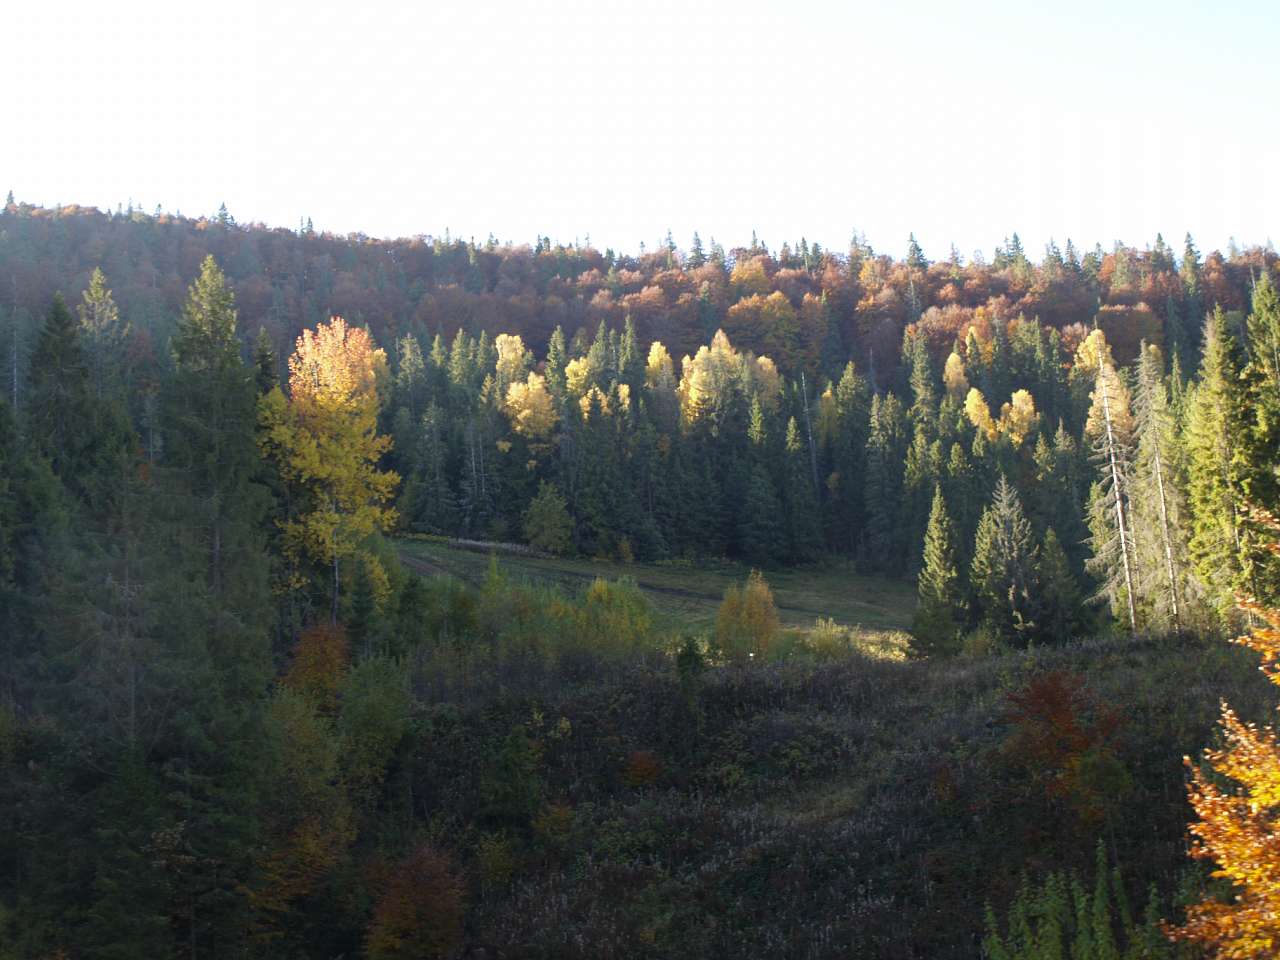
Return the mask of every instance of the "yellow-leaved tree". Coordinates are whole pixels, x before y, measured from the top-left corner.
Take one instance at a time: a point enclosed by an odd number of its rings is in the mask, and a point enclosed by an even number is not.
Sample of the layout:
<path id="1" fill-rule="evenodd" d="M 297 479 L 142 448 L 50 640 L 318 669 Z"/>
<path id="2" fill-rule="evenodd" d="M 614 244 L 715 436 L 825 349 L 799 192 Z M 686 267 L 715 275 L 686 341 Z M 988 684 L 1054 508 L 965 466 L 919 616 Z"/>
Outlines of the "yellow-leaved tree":
<path id="1" fill-rule="evenodd" d="M 341 317 L 333 317 L 329 322 L 303 332 L 289 361 L 289 396 L 287 400 L 277 387 L 263 398 L 260 411 L 262 448 L 277 463 L 284 481 L 298 492 L 301 506 L 282 522 L 285 551 L 297 563 L 305 559 L 328 566 L 332 573 L 331 620 L 338 621 L 341 560 L 359 553 L 361 543 L 376 531 L 391 529 L 396 512 L 388 504 L 400 479 L 394 472 L 378 470 L 379 459 L 391 447 L 391 438 L 377 434 L 378 384 L 386 370 L 385 352 L 376 348 L 366 330 L 349 327 Z M 366 564 L 377 562 L 372 556 L 362 558 Z"/>
<path id="2" fill-rule="evenodd" d="M 1204 751 L 1212 774 L 1186 760 L 1193 773 L 1188 797 L 1199 819 L 1190 825 L 1192 835 L 1191 856 L 1217 862 L 1212 876 L 1230 881 L 1236 889 L 1229 903 L 1211 898 L 1189 907 L 1184 925 L 1165 929 L 1171 939 L 1199 944 L 1217 958 L 1237 960 L 1280 956 L 1280 743 L 1273 728 L 1244 723 L 1224 701 L 1221 719 L 1224 747 Z M 1263 624 L 1235 641 L 1256 650 L 1262 657 L 1261 671 L 1274 683 L 1280 686 L 1280 610 L 1264 607 L 1250 598 L 1240 598 L 1241 605 Z M 1261 509 L 1252 509 L 1251 518 L 1274 534 L 1268 549 L 1280 555 L 1280 519 Z M 1235 788 L 1224 788 L 1222 778 L 1235 782 Z"/>

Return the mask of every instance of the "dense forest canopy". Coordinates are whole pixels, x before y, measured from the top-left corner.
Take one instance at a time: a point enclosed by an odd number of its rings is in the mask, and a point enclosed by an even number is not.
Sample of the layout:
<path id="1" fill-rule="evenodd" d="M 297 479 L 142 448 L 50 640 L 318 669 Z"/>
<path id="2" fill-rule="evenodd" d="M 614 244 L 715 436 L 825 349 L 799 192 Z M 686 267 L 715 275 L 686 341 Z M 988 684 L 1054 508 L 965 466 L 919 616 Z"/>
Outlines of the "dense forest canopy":
<path id="1" fill-rule="evenodd" d="M 909 238 L 889 255 L 856 236 L 847 250 L 824 249 L 796 238 L 769 249 L 761 241 L 730 249 L 695 235 L 684 251 L 670 238 L 653 251 L 630 254 L 538 239 L 533 245 L 428 237 L 388 240 L 240 224 L 227 212 L 196 218 L 132 209 L 109 213 L 77 206 L 46 208 L 10 202 L 0 216 L 1 307 L 16 315 L 23 350 L 56 290 L 71 298 L 87 286 L 93 269 L 101 267 L 138 340 L 133 349 L 163 363 L 164 347 L 189 283 L 206 255 L 214 255 L 235 290 L 244 328 L 251 336 L 261 325 L 284 356 L 301 330 L 336 314 L 368 329 L 377 342 L 390 346 L 409 333 L 427 344 L 438 333 L 449 343 L 457 331 L 516 334 L 541 355 L 558 325 L 571 342 L 591 339 L 600 323 L 617 330 L 630 315 L 640 342 L 662 341 L 674 358 L 693 353 L 721 328 L 739 348 L 771 356 L 786 374 L 837 374 L 848 358 L 873 369 L 882 388 L 891 384 L 904 327 L 915 322 L 925 331 L 937 362 L 968 326 L 1025 317 L 1063 331 L 1068 355 L 1081 334 L 1073 326 L 1104 328 L 1121 363 L 1132 359 L 1142 338 L 1169 350 L 1198 334 L 1205 310 L 1219 303 L 1227 312 L 1247 309 L 1251 282 L 1278 259 L 1269 247 L 1199 253 L 1189 235 L 1178 250 L 1159 237 L 1142 249 L 1117 244 L 1110 249 L 1050 245 L 1042 255 L 1024 249 L 1015 233 L 1000 243 L 990 261 L 966 260 L 957 250 L 924 252 Z"/>
<path id="2" fill-rule="evenodd" d="M 1251 845 L 1270 842 L 1274 740 L 1248 725 L 1270 706 L 1251 665 L 1216 641 L 1243 626 L 1273 659 L 1280 597 L 1280 296 L 1270 247 L 1201 254 L 1193 243 L 1027 253 L 1014 233 L 990 260 L 930 259 L 910 237 L 903 259 L 876 253 L 860 236 L 838 253 L 805 241 L 726 249 L 700 238 L 633 256 L 538 238 L 533 246 L 421 238 L 386 241 L 238 225 L 225 209 L 210 219 L 15 204 L 0 215 L 0 802 L 0 957 L 459 956 L 695 956 L 1076 957 L 1175 956 L 1169 933 L 1190 944 L 1249 944 L 1275 928 L 1268 892 L 1248 868 Z M 711 624 L 664 620 L 636 581 L 587 577 L 581 588 L 509 578 L 495 558 L 479 583 L 418 575 L 413 547 L 453 543 L 547 560 L 734 570 Z M 910 634 L 876 638 L 856 623 L 783 621 L 767 578 L 797 568 L 917 593 Z M 1246 804 L 1197 773 L 1198 855 L 1228 864 L 1241 899 L 1186 868 L 1180 754 L 1205 740 L 1224 692 L 1229 744 L 1208 762 L 1257 793 Z M 1196 901 L 1180 929 L 1159 922 Z"/>

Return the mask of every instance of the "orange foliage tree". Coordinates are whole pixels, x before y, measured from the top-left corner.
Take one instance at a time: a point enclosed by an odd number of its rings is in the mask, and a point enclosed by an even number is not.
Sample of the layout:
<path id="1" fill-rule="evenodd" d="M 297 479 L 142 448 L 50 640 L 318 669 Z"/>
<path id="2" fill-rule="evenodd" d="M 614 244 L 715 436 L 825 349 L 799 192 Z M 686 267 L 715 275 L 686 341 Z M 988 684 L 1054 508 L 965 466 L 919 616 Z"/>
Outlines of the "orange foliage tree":
<path id="1" fill-rule="evenodd" d="M 1095 825 L 1104 818 L 1110 806 L 1123 792 L 1128 778 L 1111 745 L 1122 720 L 1120 711 L 1089 693 L 1081 676 L 1060 669 L 1034 676 L 1023 690 L 1010 694 L 1004 719 L 1012 729 L 1002 748 L 1007 759 L 1024 771 L 1030 784 L 1052 805 L 1064 804 L 1084 825 Z"/>
<path id="2" fill-rule="evenodd" d="M 1216 862 L 1213 877 L 1229 881 L 1235 889 L 1229 903 L 1210 898 L 1188 908 L 1184 925 L 1165 928 L 1172 940 L 1200 944 L 1221 960 L 1270 957 L 1280 955 L 1280 743 L 1274 728 L 1244 723 L 1224 701 L 1221 722 L 1225 746 L 1204 751 L 1209 771 L 1186 760 L 1192 771 L 1188 797 L 1199 820 L 1191 824 L 1191 856 Z M 1280 610 L 1264 607 L 1251 598 L 1240 597 L 1240 605 L 1263 623 L 1235 641 L 1261 654 L 1261 670 L 1270 681 L 1280 686 Z M 1271 552 L 1280 554 L 1280 518 L 1255 507 L 1249 515 L 1272 533 Z M 1235 790 L 1221 787 L 1221 778 L 1236 782 Z"/>
<path id="3" fill-rule="evenodd" d="M 341 625 L 315 624 L 303 631 L 295 647 L 292 661 L 282 680 L 283 685 L 307 697 L 320 712 L 330 714 L 336 710 L 338 693 L 350 667 L 349 643 L 344 629 Z"/>
<path id="4" fill-rule="evenodd" d="M 423 960 L 454 955 L 461 941 L 464 910 L 463 887 L 446 856 L 427 846 L 421 846 L 393 870 L 375 907 L 366 939 L 367 954 L 374 960 Z"/>

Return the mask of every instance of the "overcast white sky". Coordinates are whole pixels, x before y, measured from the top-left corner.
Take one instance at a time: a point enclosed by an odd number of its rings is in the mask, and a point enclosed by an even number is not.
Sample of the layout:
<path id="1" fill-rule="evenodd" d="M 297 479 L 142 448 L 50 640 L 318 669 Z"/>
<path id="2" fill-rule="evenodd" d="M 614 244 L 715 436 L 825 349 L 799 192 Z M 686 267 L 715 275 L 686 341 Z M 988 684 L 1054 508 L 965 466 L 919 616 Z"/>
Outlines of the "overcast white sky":
<path id="1" fill-rule="evenodd" d="M 1265 241 L 1280 231 L 1280 13 L 1274 2 L 1075 2 L 1037 13 L 1037 3 L 673 3 L 541 2 L 79 3 L 23 1 L 6 11 L 0 70 L 0 187 L 34 203 L 138 204 L 191 214 L 212 213 L 223 200 L 237 218 L 291 227 L 309 215 L 318 229 L 386 236 L 432 233 L 531 241 L 537 234 L 630 250 L 672 231 L 682 247 L 695 229 L 732 246 L 756 231 L 771 246 L 805 237 L 843 250 L 856 227 L 878 248 L 901 256 L 911 230 L 935 259 L 954 241 L 966 256 L 1017 230 L 1035 255 L 1047 239 L 1146 244 L 1160 231 L 1177 246 L 1188 229 L 1202 248 Z"/>

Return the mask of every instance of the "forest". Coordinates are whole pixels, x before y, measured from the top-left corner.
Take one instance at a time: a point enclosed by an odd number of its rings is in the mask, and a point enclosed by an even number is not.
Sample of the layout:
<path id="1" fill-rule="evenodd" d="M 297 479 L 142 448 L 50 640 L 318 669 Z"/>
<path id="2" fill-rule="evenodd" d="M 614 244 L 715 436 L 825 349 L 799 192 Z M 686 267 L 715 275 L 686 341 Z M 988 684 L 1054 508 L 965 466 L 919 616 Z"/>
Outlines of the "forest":
<path id="1" fill-rule="evenodd" d="M 1268 246 L 1201 253 L 1193 241 L 1027 252 L 1015 232 L 991 256 L 929 258 L 911 236 L 900 258 L 877 251 L 857 232 L 846 251 L 798 241 L 729 248 L 698 236 L 626 254 L 578 243 L 344 236 L 239 223 L 224 207 L 210 217 L 17 203 L 0 215 L 0 803 L 0 957 L 983 957 L 1008 960 L 1275 956 L 1279 748 L 1269 727 L 1280 648 L 1280 257 Z M 916 600 L 892 634 L 831 608 L 808 623 L 781 616 L 771 583 L 804 581 Z M 696 622 L 659 610 L 644 571 L 727 572 L 714 617 Z M 474 582 L 440 574 L 438 559 L 460 549 L 488 555 Z M 569 583 L 526 575 L 552 559 L 600 572 Z"/>

